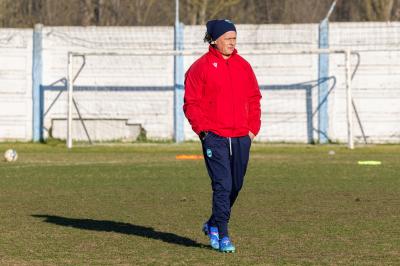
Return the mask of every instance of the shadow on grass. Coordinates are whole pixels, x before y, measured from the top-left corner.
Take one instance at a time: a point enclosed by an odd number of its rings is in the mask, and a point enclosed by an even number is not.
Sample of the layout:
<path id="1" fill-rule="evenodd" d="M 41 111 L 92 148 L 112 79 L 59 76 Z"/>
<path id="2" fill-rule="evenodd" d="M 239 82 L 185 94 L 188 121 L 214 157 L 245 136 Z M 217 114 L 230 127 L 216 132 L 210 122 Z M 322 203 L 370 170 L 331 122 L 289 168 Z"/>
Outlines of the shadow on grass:
<path id="1" fill-rule="evenodd" d="M 152 228 L 143 226 L 104 220 L 82 219 L 69 218 L 65 217 L 50 215 L 32 215 L 33 217 L 40 218 L 45 218 L 44 222 L 64 226 L 87 230 L 110 232 L 114 232 L 123 234 L 140 236 L 141 237 L 150 238 L 173 244 L 181 245 L 189 247 L 195 247 L 204 248 L 207 247 L 191 239 L 177 235 L 173 233 L 164 232 L 156 231 Z"/>

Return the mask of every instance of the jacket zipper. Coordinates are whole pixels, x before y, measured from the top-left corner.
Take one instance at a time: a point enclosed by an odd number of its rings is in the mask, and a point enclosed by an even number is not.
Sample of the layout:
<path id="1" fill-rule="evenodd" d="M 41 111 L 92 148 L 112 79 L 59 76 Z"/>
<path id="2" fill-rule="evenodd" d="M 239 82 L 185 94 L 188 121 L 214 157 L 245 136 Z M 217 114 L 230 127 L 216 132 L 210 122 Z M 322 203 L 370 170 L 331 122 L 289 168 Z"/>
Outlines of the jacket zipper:
<path id="1" fill-rule="evenodd" d="M 226 59 L 226 63 L 228 71 L 229 81 L 231 92 L 232 107 L 233 121 L 233 128 L 235 128 L 235 112 L 234 97 L 234 93 L 232 83 L 232 81 L 230 67 L 228 59 L 227 61 Z M 229 142 L 230 156 L 232 156 L 232 148 L 231 137 L 229 137 Z"/>

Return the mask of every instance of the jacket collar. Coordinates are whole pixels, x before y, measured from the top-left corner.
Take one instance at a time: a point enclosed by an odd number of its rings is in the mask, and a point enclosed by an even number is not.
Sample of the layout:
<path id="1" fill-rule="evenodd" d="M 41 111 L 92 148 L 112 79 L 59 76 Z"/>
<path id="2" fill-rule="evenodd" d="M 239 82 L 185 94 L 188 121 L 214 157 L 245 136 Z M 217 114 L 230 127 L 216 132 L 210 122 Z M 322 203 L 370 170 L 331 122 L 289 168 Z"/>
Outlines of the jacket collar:
<path id="1" fill-rule="evenodd" d="M 214 46 L 209 45 L 209 51 L 210 53 L 218 58 L 225 60 L 229 60 L 231 58 L 235 55 L 237 54 L 237 50 L 235 48 L 233 52 L 234 53 L 232 53 L 230 58 L 226 59 L 224 59 L 220 51 L 213 47 Z"/>

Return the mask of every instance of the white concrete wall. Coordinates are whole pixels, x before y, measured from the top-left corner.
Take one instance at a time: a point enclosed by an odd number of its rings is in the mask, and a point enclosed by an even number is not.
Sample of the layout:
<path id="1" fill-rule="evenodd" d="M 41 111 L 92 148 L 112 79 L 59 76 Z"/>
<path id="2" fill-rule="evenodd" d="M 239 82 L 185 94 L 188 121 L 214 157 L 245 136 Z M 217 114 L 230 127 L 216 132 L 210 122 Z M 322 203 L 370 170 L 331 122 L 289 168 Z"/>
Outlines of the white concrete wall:
<path id="1" fill-rule="evenodd" d="M 32 137 L 32 47 L 32 30 L 16 29 L 0 29 L 0 140 L 30 140 Z"/>
<path id="2" fill-rule="evenodd" d="M 94 123 L 106 131 L 119 131 L 109 119 L 126 120 L 128 124 L 141 124 L 150 139 L 171 139 L 173 135 L 173 58 L 169 56 L 88 56 L 86 64 L 75 83 L 76 89 L 74 96 L 83 117 L 105 122 Z M 243 55 L 252 65 L 262 89 L 262 128 L 257 138 L 262 141 L 303 142 L 317 139 L 318 122 L 316 113 L 318 92 L 316 81 L 318 77 L 318 55 L 269 55 L 255 56 Z M 66 102 L 65 81 L 67 73 L 67 51 L 94 52 L 102 51 L 127 52 L 142 50 L 173 50 L 173 27 L 43 27 L 43 85 L 46 90 L 44 106 L 45 114 L 44 127 L 50 129 L 56 119 L 59 126 L 66 117 Z M 361 62 L 353 82 L 354 98 L 365 132 L 370 142 L 400 142 L 400 136 L 400 59 L 400 51 L 382 51 L 376 52 L 362 51 Z M 32 30 L 20 30 L 2 29 L 0 35 L 0 140 L 30 140 L 32 136 Z M 301 25 L 238 25 L 238 52 L 262 49 L 277 50 L 318 48 L 318 24 Z M 400 42 L 400 23 L 330 23 L 330 42 L 332 48 L 347 47 L 354 49 L 398 49 Z M 347 137 L 346 121 L 344 64 L 343 55 L 330 55 L 330 74 L 336 78 L 336 84 L 329 97 L 329 139 L 345 142 Z M 207 51 L 208 46 L 202 42 L 205 26 L 184 26 L 184 47 L 188 50 Z M 186 139 L 197 139 L 186 120 L 184 130 Z M 185 71 L 198 56 L 185 56 L 184 61 Z M 355 120 L 355 138 L 361 141 L 361 133 Z M 78 71 L 82 58 L 75 58 L 74 71 Z M 357 63 L 353 57 L 352 68 Z M 74 118 L 78 117 L 74 111 Z"/>

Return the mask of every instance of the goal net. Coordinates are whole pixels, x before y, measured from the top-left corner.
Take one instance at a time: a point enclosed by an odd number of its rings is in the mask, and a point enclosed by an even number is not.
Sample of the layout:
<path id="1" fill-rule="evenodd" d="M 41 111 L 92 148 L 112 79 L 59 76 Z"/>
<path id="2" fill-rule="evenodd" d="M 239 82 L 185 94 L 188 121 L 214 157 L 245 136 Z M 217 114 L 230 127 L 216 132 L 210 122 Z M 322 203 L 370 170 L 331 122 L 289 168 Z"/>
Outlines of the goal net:
<path id="1" fill-rule="evenodd" d="M 174 108 L 173 95 L 173 55 L 166 53 L 148 52 L 126 53 L 113 53 L 101 52 L 99 53 L 91 53 L 69 54 L 68 73 L 68 100 L 67 127 L 61 130 L 66 130 L 68 147 L 72 146 L 72 140 L 94 142 L 125 141 L 134 141 L 138 139 L 173 139 L 173 112 Z"/>
<path id="2" fill-rule="evenodd" d="M 151 139 L 172 139 L 174 134 L 174 114 L 173 59 L 175 55 L 183 56 L 186 64 L 190 65 L 199 54 L 198 52 L 152 51 L 138 52 L 132 53 L 70 53 L 68 63 L 69 74 L 68 99 L 68 117 L 66 127 L 61 129 L 67 132 L 67 146 L 72 147 L 72 140 L 93 142 L 121 140 L 132 141 L 139 137 L 147 137 Z M 263 96 L 262 105 L 262 129 L 258 139 L 263 141 L 282 142 L 295 142 L 318 143 L 321 136 L 331 142 L 336 141 L 335 127 L 339 124 L 335 112 L 336 106 L 342 106 L 347 114 L 338 118 L 345 119 L 340 122 L 347 133 L 347 140 L 349 147 L 353 148 L 352 129 L 351 84 L 350 52 L 345 50 L 293 50 L 271 50 L 245 51 L 241 54 L 251 62 L 258 78 Z M 338 58 L 338 66 L 333 70 L 335 74 L 328 77 L 318 77 L 318 59 L 320 54 L 329 54 Z M 185 121 L 184 131 L 185 139 L 196 139 L 189 126 Z M 326 91 L 321 96 L 320 87 L 326 83 Z M 321 128 L 321 121 L 326 125 Z"/>
<path id="3" fill-rule="evenodd" d="M 316 143 L 347 142 L 349 147 L 353 149 L 353 113 L 351 91 L 351 78 L 352 72 L 351 61 L 351 51 L 338 49 L 290 49 L 286 50 L 279 50 L 261 51 L 255 55 L 249 54 L 247 57 L 255 70 L 263 96 L 262 103 L 262 127 L 261 140 L 273 142 L 304 143 Z M 329 75 L 319 72 L 321 55 L 336 59 L 335 64 L 330 64 Z"/>

